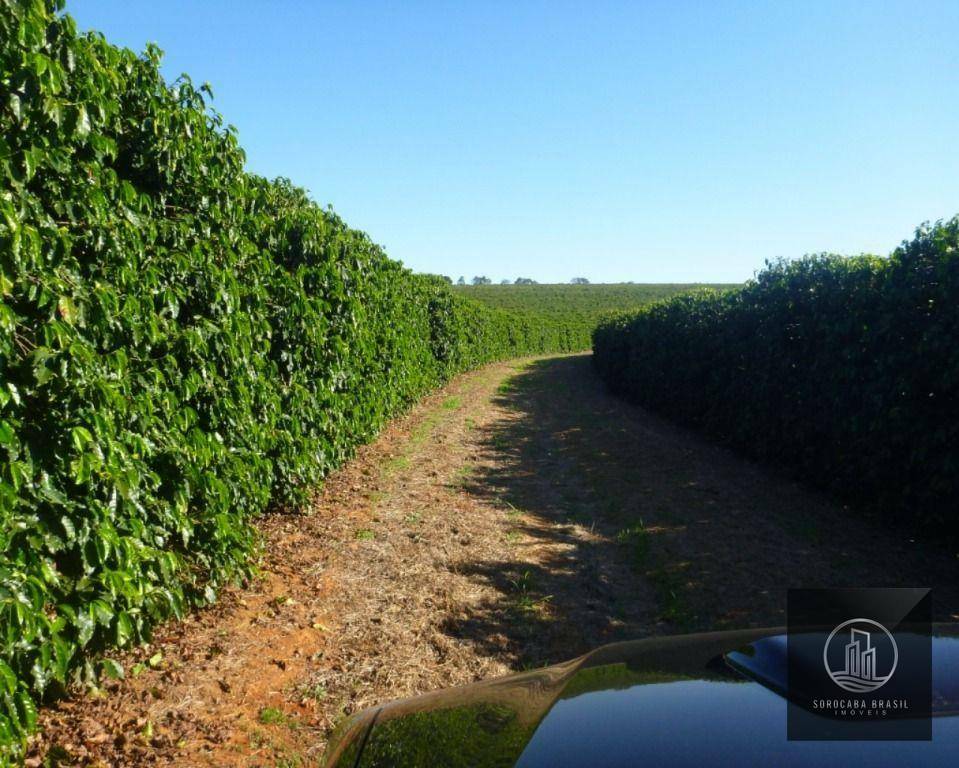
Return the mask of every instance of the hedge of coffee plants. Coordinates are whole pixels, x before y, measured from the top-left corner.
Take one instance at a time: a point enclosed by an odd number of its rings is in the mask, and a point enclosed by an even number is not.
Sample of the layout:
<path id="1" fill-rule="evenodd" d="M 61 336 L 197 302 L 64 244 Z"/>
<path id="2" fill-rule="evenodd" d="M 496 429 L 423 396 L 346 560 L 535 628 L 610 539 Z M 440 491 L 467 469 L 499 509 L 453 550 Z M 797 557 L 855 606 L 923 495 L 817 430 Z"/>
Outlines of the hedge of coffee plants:
<path id="1" fill-rule="evenodd" d="M 691 290 L 705 288 L 727 289 L 739 286 L 728 284 L 712 284 L 619 283 L 612 284 L 486 284 L 454 286 L 456 292 L 491 306 L 536 319 L 538 323 L 552 323 L 560 325 L 573 335 L 570 340 L 571 347 L 587 349 L 590 345 L 592 331 L 603 318 L 613 313 L 634 312 L 651 303 Z"/>
<path id="2" fill-rule="evenodd" d="M 559 325 L 542 326 L 453 294 L 441 280 L 413 274 L 287 181 L 268 181 L 247 173 L 236 136 L 207 105 L 209 91 L 184 78 L 169 86 L 159 74 L 159 51 L 152 47 L 141 55 L 110 45 L 99 34 L 80 34 L 62 8 L 44 0 L 0 0 L 0 743 L 4 761 L 16 760 L 36 719 L 36 703 L 76 680 L 91 682 L 124 672 L 108 651 L 146 640 L 154 623 L 215 597 L 218 587 L 247 573 L 257 544 L 251 519 L 272 505 L 290 508 L 391 416 L 456 372 L 501 357 L 569 348 L 570 334 Z"/>
<path id="3" fill-rule="evenodd" d="M 594 331 L 594 359 L 598 371 L 612 389 L 688 425 L 699 428 L 758 459 L 770 461 L 865 508 L 890 513 L 906 523 L 937 533 L 959 533 L 955 499 L 959 496 L 959 298 L 959 220 L 923 226 L 888 258 L 817 256 L 770 265 L 740 291 L 691 293 L 655 304 L 633 315 L 608 320 Z"/>

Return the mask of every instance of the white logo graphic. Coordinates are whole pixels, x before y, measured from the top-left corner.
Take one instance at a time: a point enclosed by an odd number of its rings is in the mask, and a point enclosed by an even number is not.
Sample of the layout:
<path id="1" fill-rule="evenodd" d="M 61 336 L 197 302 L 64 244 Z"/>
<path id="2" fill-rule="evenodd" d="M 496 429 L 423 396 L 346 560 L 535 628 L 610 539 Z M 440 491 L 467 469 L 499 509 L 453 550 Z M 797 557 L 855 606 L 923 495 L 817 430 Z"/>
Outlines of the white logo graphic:
<path id="1" fill-rule="evenodd" d="M 823 661 L 827 672 L 835 684 L 847 691 L 857 693 L 869 692 L 879 689 L 893 676 L 898 663 L 898 647 L 893 636 L 882 624 L 869 619 L 857 618 L 841 623 L 832 631 L 826 641 L 823 651 Z M 836 646 L 842 646 L 842 663 L 836 663 L 838 655 Z M 874 641 L 874 635 L 881 644 L 882 654 Z M 829 664 L 831 654 L 834 664 Z"/>

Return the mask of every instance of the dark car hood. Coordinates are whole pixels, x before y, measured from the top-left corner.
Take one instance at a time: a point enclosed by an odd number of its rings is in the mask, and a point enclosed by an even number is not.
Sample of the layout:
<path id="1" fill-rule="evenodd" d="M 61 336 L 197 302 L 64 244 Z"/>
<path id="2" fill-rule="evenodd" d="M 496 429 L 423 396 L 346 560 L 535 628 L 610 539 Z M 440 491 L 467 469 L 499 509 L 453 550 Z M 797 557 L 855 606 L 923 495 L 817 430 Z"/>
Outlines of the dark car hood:
<path id="1" fill-rule="evenodd" d="M 597 766 L 801 765 L 938 766 L 954 764 L 959 754 L 959 716 L 934 717 L 932 742 L 859 741 L 853 742 L 786 741 L 786 701 L 782 696 L 784 638 L 780 628 L 658 638 L 606 646 L 572 662 L 532 672 L 396 702 L 360 713 L 348 721 L 331 743 L 326 765 L 361 768 L 458 766 L 485 767 Z M 959 627 L 938 626 L 933 640 L 934 696 L 942 714 L 955 711 L 959 673 Z M 762 674 L 757 674 L 756 659 L 763 660 Z"/>

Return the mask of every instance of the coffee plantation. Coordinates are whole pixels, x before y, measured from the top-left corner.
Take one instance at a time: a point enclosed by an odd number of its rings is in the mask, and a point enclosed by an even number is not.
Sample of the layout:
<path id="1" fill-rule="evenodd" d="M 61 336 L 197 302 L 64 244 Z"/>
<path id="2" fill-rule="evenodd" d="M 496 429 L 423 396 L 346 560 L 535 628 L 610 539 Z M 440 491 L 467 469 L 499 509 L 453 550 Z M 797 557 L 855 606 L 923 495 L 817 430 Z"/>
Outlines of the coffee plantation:
<path id="1" fill-rule="evenodd" d="M 959 421 L 954 410 L 959 394 L 959 217 L 946 222 L 923 226 L 888 258 L 821 255 L 770 265 L 741 290 L 724 293 L 696 292 L 656 303 L 635 314 L 610 319 L 595 330 L 593 337 L 595 367 L 613 390 L 731 444 L 753 457 L 774 463 L 871 511 L 882 511 L 913 527 L 921 526 L 934 535 L 959 532 L 955 503 L 959 490 Z"/>
<path id="2" fill-rule="evenodd" d="M 59 694 L 68 683 L 124 674 L 108 651 L 147 640 L 154 623 L 214 598 L 222 585 L 248 573 L 257 544 L 253 518 L 271 506 L 296 507 L 315 484 L 394 415 L 457 372 L 498 358 L 574 348 L 575 336 L 568 328 L 481 305 L 453 292 L 440 280 L 412 273 L 286 180 L 270 181 L 248 174 L 235 133 L 207 105 L 209 89 L 184 78 L 169 86 L 159 72 L 160 52 L 151 46 L 142 56 L 110 44 L 99 34 L 81 34 L 59 5 L 41 0 L 4 0 L 0 5 L 0 457 L 0 739 L 5 761 L 16 760 L 36 719 L 36 701 Z"/>
<path id="3" fill-rule="evenodd" d="M 703 288 L 725 289 L 739 287 L 735 285 L 711 284 L 620 283 L 616 284 L 565 284 L 473 285 L 455 286 L 454 291 L 488 305 L 520 315 L 533 317 L 540 323 L 557 325 L 569 330 L 573 334 L 572 345 L 577 348 L 589 348 L 592 331 L 603 318 L 611 313 L 636 311 L 648 304 L 681 293 Z"/>

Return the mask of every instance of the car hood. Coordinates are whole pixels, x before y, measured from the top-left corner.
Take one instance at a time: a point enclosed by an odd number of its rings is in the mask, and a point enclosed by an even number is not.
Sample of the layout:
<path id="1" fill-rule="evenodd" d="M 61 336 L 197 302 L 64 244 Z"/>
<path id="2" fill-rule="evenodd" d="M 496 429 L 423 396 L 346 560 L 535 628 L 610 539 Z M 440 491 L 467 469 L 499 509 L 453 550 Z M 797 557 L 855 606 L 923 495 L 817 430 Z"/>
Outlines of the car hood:
<path id="1" fill-rule="evenodd" d="M 354 768 L 460 766 L 480 767 L 607 766 L 780 765 L 839 764 L 881 766 L 951 765 L 959 751 L 959 717 L 951 716 L 959 700 L 959 625 L 937 626 L 933 640 L 933 683 L 936 706 L 932 742 L 858 741 L 786 741 L 785 638 L 780 628 L 656 638 L 606 646 L 573 661 L 540 670 L 391 703 L 356 714 L 336 734 L 327 753 L 327 765 Z"/>

